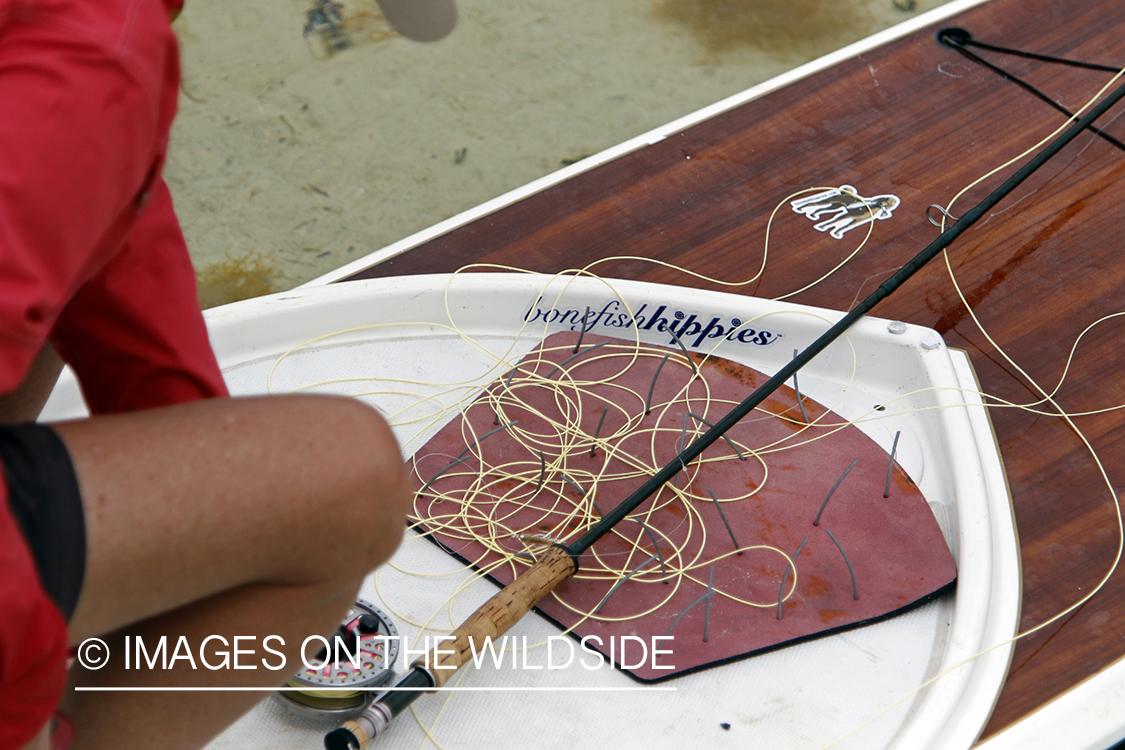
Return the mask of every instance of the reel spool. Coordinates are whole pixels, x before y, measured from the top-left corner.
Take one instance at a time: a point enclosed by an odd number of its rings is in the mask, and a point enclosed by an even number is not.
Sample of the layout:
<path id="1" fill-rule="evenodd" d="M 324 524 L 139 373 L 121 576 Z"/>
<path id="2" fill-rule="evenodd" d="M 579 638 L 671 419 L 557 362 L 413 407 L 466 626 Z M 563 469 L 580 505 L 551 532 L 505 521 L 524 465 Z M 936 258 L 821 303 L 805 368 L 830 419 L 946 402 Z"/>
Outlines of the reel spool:
<path id="1" fill-rule="evenodd" d="M 277 698 L 287 710 L 299 717 L 340 723 L 359 714 L 371 701 L 377 692 L 371 689 L 383 686 L 392 681 L 399 650 L 398 631 L 387 615 L 369 601 L 359 599 L 350 609 L 336 632 L 328 639 L 332 648 L 308 661 L 313 664 L 324 662 L 318 668 L 306 668 L 287 681 L 287 686 L 302 689 L 276 693 Z M 358 668 L 347 655 L 355 656 L 358 646 Z M 334 663 L 337 647 L 339 637 L 339 661 Z M 351 687 L 354 691 L 340 689 Z"/>

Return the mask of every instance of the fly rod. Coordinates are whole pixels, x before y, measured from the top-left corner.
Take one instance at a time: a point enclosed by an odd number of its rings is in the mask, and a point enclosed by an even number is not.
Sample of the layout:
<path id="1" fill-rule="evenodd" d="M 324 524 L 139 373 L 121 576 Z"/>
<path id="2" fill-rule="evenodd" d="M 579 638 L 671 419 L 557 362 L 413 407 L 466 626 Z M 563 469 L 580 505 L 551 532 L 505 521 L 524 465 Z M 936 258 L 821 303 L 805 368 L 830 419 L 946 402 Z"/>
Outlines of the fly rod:
<path id="1" fill-rule="evenodd" d="M 876 305 L 904 283 L 1106 111 L 1125 96 L 1124 83 L 941 234 L 860 303 L 689 446 L 571 544 L 555 544 L 528 569 L 478 609 L 450 635 L 449 640 L 413 663 L 410 670 L 395 686 L 377 698 L 362 714 L 325 736 L 325 750 L 362 750 L 423 692 L 442 687 L 459 667 L 469 661 L 476 646 L 504 634 L 544 597 L 578 571 L 578 557 L 703 452 Z"/>

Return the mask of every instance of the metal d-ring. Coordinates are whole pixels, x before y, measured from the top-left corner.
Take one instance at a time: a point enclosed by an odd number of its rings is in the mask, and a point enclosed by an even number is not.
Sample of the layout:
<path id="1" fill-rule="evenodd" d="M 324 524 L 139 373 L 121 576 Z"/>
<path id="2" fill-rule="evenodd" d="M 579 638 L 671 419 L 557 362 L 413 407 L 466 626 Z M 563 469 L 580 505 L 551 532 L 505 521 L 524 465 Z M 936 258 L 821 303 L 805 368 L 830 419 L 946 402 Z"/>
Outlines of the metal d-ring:
<path id="1" fill-rule="evenodd" d="M 932 208 L 935 209 L 948 220 L 954 223 L 958 222 L 960 219 L 954 216 L 938 204 L 932 204 L 926 208 L 926 216 L 932 225 L 941 228 L 941 222 L 934 219 L 930 212 Z"/>

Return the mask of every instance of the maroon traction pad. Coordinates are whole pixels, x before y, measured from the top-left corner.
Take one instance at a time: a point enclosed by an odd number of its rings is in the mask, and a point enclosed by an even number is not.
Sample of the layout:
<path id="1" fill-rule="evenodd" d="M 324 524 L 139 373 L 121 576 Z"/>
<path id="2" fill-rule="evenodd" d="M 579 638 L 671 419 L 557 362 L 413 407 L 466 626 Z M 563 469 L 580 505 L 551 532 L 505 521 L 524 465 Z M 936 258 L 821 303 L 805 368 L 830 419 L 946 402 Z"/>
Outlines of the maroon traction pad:
<path id="1" fill-rule="evenodd" d="M 653 636 L 675 636 L 655 643 L 664 653 L 635 667 L 641 648 L 631 641 L 625 671 L 644 683 L 662 680 L 883 619 L 924 602 L 953 587 L 955 562 L 924 496 L 896 463 L 892 467 L 889 496 L 884 498 L 889 455 L 852 424 L 804 396 L 804 419 L 792 388 L 783 386 L 659 491 L 580 557 L 580 573 L 538 604 L 538 610 L 549 619 L 604 654 L 624 636 L 638 636 L 651 649 Z M 419 450 L 413 459 L 416 500 L 412 519 L 418 530 L 501 585 L 510 583 L 542 548 L 540 540 L 572 541 L 679 453 L 681 448 L 718 420 L 768 378 L 762 373 L 728 360 L 693 353 L 699 378 L 681 350 L 586 334 L 575 357 L 578 333 L 552 335 L 488 388 Z M 796 559 L 796 583 L 786 558 L 762 544 L 793 555 L 808 538 Z M 817 526 L 813 523 L 833 485 L 858 460 L 831 495 Z M 783 574 L 786 598 L 777 617 Z"/>

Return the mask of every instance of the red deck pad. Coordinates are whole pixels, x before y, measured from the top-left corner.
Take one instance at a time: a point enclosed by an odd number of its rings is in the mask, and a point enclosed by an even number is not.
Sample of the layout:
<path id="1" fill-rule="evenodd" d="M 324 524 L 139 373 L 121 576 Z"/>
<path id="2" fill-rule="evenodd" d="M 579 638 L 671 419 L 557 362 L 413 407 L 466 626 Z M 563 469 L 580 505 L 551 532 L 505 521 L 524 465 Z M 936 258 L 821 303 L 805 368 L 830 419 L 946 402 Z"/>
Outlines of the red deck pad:
<path id="1" fill-rule="evenodd" d="M 637 641 L 626 639 L 625 670 L 641 681 L 659 680 L 884 618 L 946 590 L 956 578 L 955 564 L 933 514 L 921 493 L 896 464 L 892 469 L 889 498 L 883 498 L 889 460 L 887 453 L 847 421 L 805 396 L 803 417 L 792 388 L 782 387 L 678 476 L 581 556 L 579 574 L 540 604 L 540 612 L 595 648 L 621 665 L 622 635 L 642 638 L 649 652 L 645 658 Z M 544 540 L 572 541 L 705 430 L 767 378 L 742 364 L 693 353 L 699 376 L 681 350 L 586 334 L 576 357 L 577 332 L 553 334 L 489 388 L 414 455 L 415 519 L 445 547 L 504 585 L 528 565 Z M 778 600 L 788 560 L 808 538 L 785 580 L 785 599 L 778 619 Z M 854 462 L 826 505 L 818 525 L 813 524 L 830 490 Z M 674 635 L 656 644 L 664 653 L 652 659 L 652 637 Z"/>

